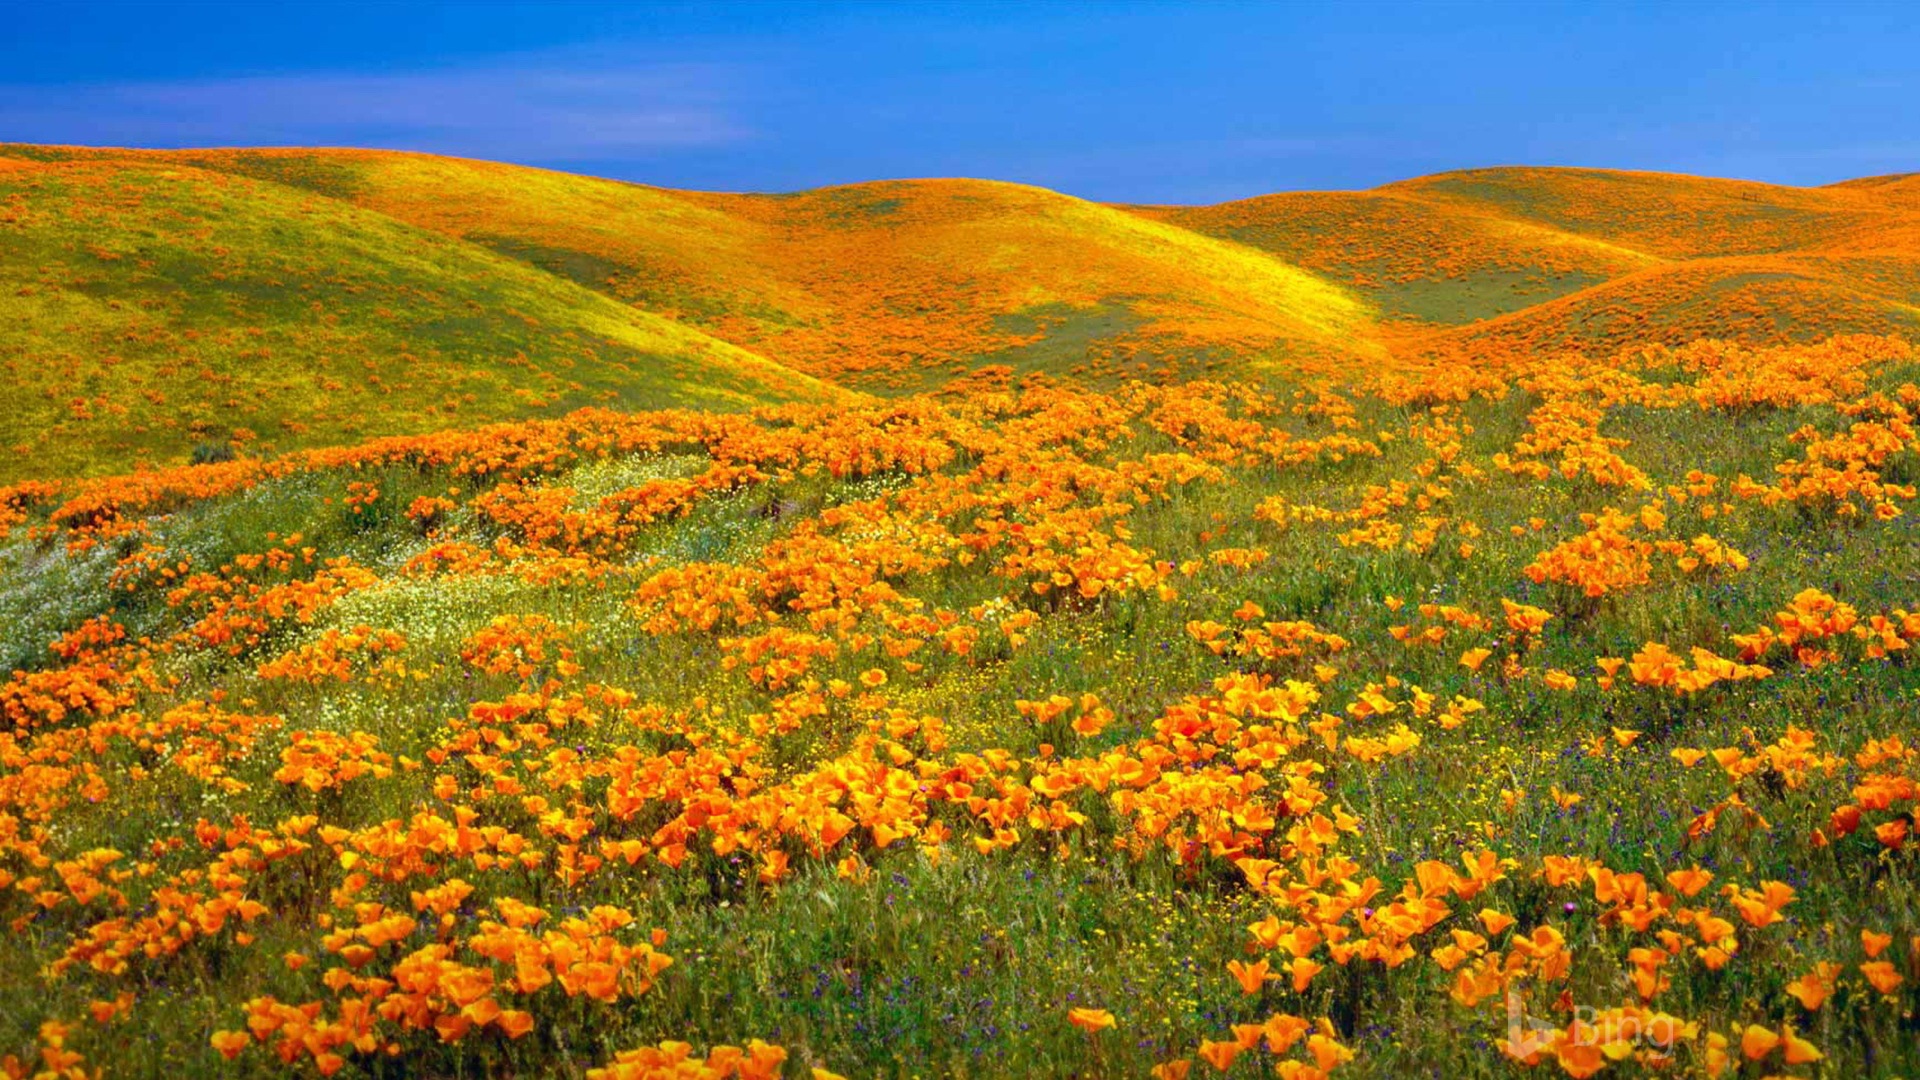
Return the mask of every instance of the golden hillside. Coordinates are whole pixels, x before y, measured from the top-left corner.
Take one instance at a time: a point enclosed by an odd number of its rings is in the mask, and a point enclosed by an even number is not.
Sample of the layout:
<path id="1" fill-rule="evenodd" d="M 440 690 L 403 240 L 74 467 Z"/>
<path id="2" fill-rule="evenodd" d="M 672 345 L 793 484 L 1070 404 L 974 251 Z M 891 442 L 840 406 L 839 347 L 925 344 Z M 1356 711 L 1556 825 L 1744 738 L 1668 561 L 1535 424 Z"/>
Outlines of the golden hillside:
<path id="1" fill-rule="evenodd" d="M 1920 192 L 1915 176 L 1868 178 L 1820 189 L 1648 173 L 1513 167 L 1441 174 L 1364 191 L 1284 193 L 1206 207 L 1106 206 L 1034 187 L 975 180 L 886 181 L 778 195 L 678 191 L 503 164 L 405 153 L 347 150 L 142 151 L 1 147 L 10 230 L 7 343 L 25 400 L 5 444 L 68 470 L 177 458 L 193 445 L 252 436 L 278 446 L 431 428 L 455 415 L 493 419 L 592 403 L 738 405 L 856 391 L 900 392 L 939 386 L 955 374 L 990 364 L 1107 384 L 1115 377 L 1185 378 L 1199 373 L 1337 375 L 1392 357 L 1496 364 L 1539 349 L 1608 352 L 1626 343 L 1716 337 L 1756 344 L 1920 329 Z M 103 366 L 132 359 L 137 380 L 109 378 Z"/>
<path id="2" fill-rule="evenodd" d="M 424 155 L 346 150 L 83 152 L 110 159 L 179 161 L 306 189 L 519 259 L 642 308 L 674 318 L 796 369 L 864 388 L 913 389 L 985 362 L 1083 375 L 1121 367 L 1133 375 L 1166 363 L 1241 362 L 1250 356 L 1300 362 L 1380 355 L 1370 335 L 1371 307 L 1350 293 L 1266 253 L 1039 188 L 974 180 L 887 181 L 780 196 L 682 192 L 513 166 Z"/>
<path id="3" fill-rule="evenodd" d="M 1681 342 L 1706 335 L 1766 345 L 1845 332 L 1913 332 L 1920 322 L 1920 192 L 1912 177 L 1872 178 L 1824 188 L 1800 188 L 1669 174 L 1576 169 L 1502 168 L 1440 174 L 1355 193 L 1293 193 L 1196 208 L 1136 208 L 1160 220 L 1269 250 L 1346 286 L 1376 304 L 1390 322 L 1381 335 L 1397 353 L 1502 354 L 1547 348 L 1608 352 L 1630 341 Z"/>
<path id="4" fill-rule="evenodd" d="M 8 382 L 0 422 L 0 476 L 92 472 L 182 460 L 192 451 L 333 444 L 356 437 L 430 431 L 457 423 L 562 413 L 582 406 L 739 408 L 782 400 L 835 400 L 846 393 L 670 319 L 640 310 L 509 258 L 311 192 L 168 161 L 37 161 L 0 157 L 0 358 Z"/>

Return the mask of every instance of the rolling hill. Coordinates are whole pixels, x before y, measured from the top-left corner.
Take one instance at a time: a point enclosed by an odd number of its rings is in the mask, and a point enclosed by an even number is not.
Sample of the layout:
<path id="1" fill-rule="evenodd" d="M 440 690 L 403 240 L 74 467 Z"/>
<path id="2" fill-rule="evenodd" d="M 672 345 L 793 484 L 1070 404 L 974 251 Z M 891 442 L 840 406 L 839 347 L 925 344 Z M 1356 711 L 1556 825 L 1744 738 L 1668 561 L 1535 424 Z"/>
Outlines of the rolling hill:
<path id="1" fill-rule="evenodd" d="M 101 471 L 255 444 L 280 449 L 487 419 L 551 414 L 584 404 L 725 407 L 928 389 L 985 364 L 1111 386 L 1117 378 L 1269 373 L 1341 377 L 1397 357 L 1498 366 L 1551 350 L 1610 351 L 1630 343 L 1720 337 L 1760 345 L 1841 333 L 1920 332 L 1920 178 L 1880 176 L 1814 189 L 1651 173 L 1511 167 L 1440 174 L 1363 191 L 1284 193 L 1206 207 L 1105 206 L 1034 187 L 977 180 L 885 181 L 780 195 L 679 191 L 503 164 L 397 152 L 349 150 L 133 150 L 0 146 L 0 340 L 18 404 L 0 421 L 1 475 Z"/>
<path id="2" fill-rule="evenodd" d="M 1500 215 L 1489 209 L 1441 203 L 1383 189 L 1371 192 L 1284 193 L 1206 207 L 1138 207 L 1135 212 L 1187 228 L 1272 252 L 1343 283 L 1375 302 L 1386 318 L 1422 325 L 1450 325 L 1503 314 L 1659 263 L 1657 258 L 1629 248 Z"/>
<path id="3" fill-rule="evenodd" d="M 1267 250 L 1350 288 L 1383 312 L 1380 339 L 1399 355 L 1433 352 L 1511 355 L 1566 348 L 1603 352 L 1646 339 L 1677 343 L 1708 335 L 1764 345 L 1850 332 L 1913 332 L 1920 327 L 1920 202 L 1912 177 L 1871 178 L 1822 188 L 1799 188 L 1667 174 L 1574 169 L 1502 168 L 1439 174 L 1362 192 L 1289 193 L 1206 207 L 1138 207 L 1135 211 L 1169 223 Z"/>
<path id="4" fill-rule="evenodd" d="M 844 398 L 846 393 L 661 315 L 635 308 L 514 259 L 299 189 L 161 160 L 39 162 L 0 158 L 0 356 L 8 391 L 0 414 L 0 476 L 90 473 L 179 460 L 197 448 L 326 446 L 366 435 L 423 432 L 457 423 L 567 412 L 582 406 L 739 408 L 766 402 Z"/>
<path id="5" fill-rule="evenodd" d="M 882 182 L 782 195 L 681 192 L 505 165 L 419 155 L 344 151 L 189 152 L 195 164 L 300 186 L 526 261 L 649 311 L 659 311 L 802 371 L 874 390 L 918 389 L 982 362 L 1052 370 L 1138 358 L 1150 363 L 1267 356 L 1298 361 L 1317 356 L 1379 355 L 1367 332 L 1371 305 L 1269 254 L 1042 189 L 973 179 Z"/>

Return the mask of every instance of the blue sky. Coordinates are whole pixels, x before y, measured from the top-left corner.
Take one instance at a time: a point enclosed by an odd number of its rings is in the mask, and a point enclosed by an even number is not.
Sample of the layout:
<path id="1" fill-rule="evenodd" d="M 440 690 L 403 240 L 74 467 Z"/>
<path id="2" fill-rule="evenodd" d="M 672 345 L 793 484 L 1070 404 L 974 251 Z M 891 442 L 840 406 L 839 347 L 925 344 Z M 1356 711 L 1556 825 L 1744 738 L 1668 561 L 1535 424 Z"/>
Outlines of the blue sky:
<path id="1" fill-rule="evenodd" d="M 1035 183 L 1092 199 L 1204 203 L 1278 190 L 1362 187 L 1444 169 L 1503 164 L 1552 164 L 1665 170 L 1804 184 L 1920 168 L 1920 21 L 1905 4 L 1454 3 L 658 5 L 615 3 L 346 5 L 286 3 L 221 4 L 0 0 L 0 140 L 137 146 L 352 145 L 414 149 L 527 163 L 671 186 L 778 191 L 885 177 L 966 175 Z"/>

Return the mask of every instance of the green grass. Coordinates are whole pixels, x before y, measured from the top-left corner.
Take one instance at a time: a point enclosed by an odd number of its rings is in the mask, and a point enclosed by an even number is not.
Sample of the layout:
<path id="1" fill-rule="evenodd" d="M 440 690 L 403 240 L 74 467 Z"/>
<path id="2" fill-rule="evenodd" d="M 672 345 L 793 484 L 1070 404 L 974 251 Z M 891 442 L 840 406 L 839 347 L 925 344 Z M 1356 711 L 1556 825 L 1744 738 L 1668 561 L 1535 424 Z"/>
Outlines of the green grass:
<path id="1" fill-rule="evenodd" d="M 1597 275 L 1574 272 L 1557 273 L 1522 270 L 1483 270 L 1464 277 L 1388 283 L 1375 290 L 1374 296 L 1384 312 L 1429 323 L 1459 325 L 1512 312 L 1582 290 L 1606 280 Z"/>

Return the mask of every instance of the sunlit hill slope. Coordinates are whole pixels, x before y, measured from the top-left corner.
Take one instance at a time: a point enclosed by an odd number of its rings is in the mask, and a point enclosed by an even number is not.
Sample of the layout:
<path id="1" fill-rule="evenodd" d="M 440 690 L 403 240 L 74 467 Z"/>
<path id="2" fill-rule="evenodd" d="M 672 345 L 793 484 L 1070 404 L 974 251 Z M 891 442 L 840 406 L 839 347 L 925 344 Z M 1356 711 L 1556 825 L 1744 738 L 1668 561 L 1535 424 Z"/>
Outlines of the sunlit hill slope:
<path id="1" fill-rule="evenodd" d="M 1211 207 L 1140 209 L 1161 220 L 1268 250 L 1351 289 L 1382 312 L 1381 337 L 1401 353 L 1462 350 L 1503 354 L 1567 347 L 1603 353 L 1635 340 L 1677 343 L 1707 335 L 1767 345 L 1840 332 L 1910 332 L 1920 324 L 1920 209 L 1911 178 L 1877 178 L 1812 189 L 1666 174 L 1542 168 L 1505 168 L 1441 174 L 1359 192 L 1281 194 Z"/>
<path id="2" fill-rule="evenodd" d="M 136 151 L 0 146 L 0 347 L 10 368 L 0 476 L 101 471 L 257 445 L 278 449 L 601 405 L 725 407 L 932 388 L 965 371 L 994 363 L 1086 381 L 1296 372 L 1331 377 L 1396 356 L 1492 365 L 1547 348 L 1608 352 L 1628 342 L 1716 336 L 1762 345 L 1844 332 L 1912 332 L 1920 323 L 1920 199 L 1909 176 L 1806 189 L 1667 175 L 1551 169 L 1493 169 L 1433 176 L 1362 192 L 1280 194 L 1210 207 L 1110 207 L 1027 186 L 972 180 L 887 181 L 775 196 L 676 191 L 501 164 L 410 154 L 350 150 Z"/>
<path id="3" fill-rule="evenodd" d="M 0 421 L 7 473 L 60 472 L 177 458 L 197 445 L 257 442 L 282 448 L 515 416 L 565 412 L 585 405 L 737 407 L 772 400 L 830 398 L 841 392 L 678 322 L 623 304 L 510 258 L 295 188 L 161 161 L 40 163 L 0 159 L 0 344 L 8 397 Z"/>
<path id="4" fill-rule="evenodd" d="M 1043 189 L 973 180 L 884 182 L 773 196 L 670 191 L 508 166 L 413 155 L 344 153 L 328 157 L 326 178 L 291 175 L 313 165 L 306 151 L 206 157 L 206 164 L 315 186 L 395 217 L 522 258 L 647 309 L 666 312 L 788 364 L 823 375 L 893 388 L 923 385 L 929 370 L 963 369 L 986 358 L 1021 364 L 1145 352 L 1154 357 L 1365 350 L 1366 305 L 1290 265 L 1264 255 Z"/>

